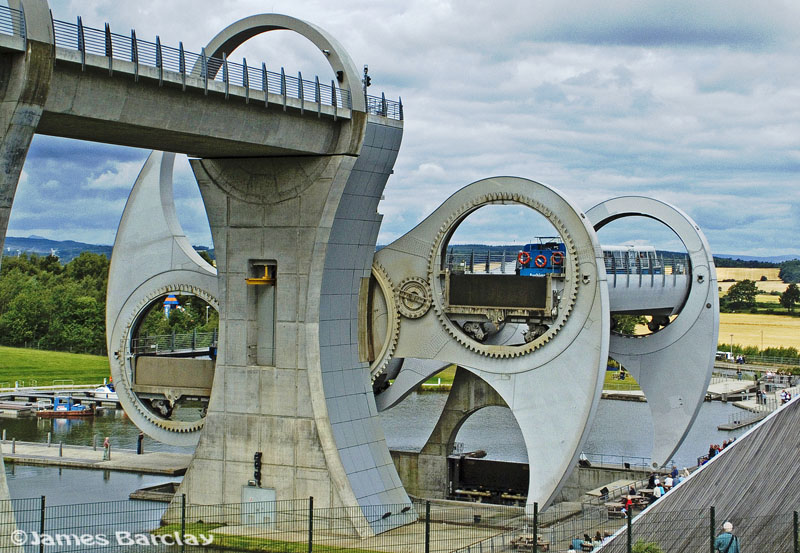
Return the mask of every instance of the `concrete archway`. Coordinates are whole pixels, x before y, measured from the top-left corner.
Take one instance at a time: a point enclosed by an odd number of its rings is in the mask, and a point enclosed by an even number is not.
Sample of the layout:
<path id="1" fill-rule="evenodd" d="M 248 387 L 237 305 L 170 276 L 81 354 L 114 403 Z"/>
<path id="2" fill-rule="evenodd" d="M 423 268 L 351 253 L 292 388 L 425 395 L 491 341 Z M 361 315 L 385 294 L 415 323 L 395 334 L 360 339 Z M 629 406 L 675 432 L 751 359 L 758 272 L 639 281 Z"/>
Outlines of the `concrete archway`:
<path id="1" fill-rule="evenodd" d="M 490 406 L 509 407 L 496 390 L 475 374 L 458 366 L 450 393 L 438 421 L 425 444 L 419 453 L 392 452 L 398 470 L 408 492 L 413 496 L 446 498 L 448 484 L 447 479 L 448 471 L 447 458 L 453 450 L 456 436 L 463 425 L 469 417 L 481 409 Z"/>
<path id="2" fill-rule="evenodd" d="M 278 30 L 289 30 L 301 35 L 318 47 L 327 60 L 332 70 L 337 76 L 342 87 L 350 91 L 353 111 L 366 111 L 366 104 L 363 94 L 353 93 L 359 89 L 360 76 L 353 61 L 338 41 L 323 29 L 308 22 L 287 15 L 270 13 L 251 16 L 240 20 L 230 25 L 218 33 L 206 46 L 206 56 L 217 58 L 229 54 L 248 40 L 262 33 Z M 211 79 L 220 68 L 209 65 Z M 194 72 L 199 74 L 200 68 L 196 65 Z"/>

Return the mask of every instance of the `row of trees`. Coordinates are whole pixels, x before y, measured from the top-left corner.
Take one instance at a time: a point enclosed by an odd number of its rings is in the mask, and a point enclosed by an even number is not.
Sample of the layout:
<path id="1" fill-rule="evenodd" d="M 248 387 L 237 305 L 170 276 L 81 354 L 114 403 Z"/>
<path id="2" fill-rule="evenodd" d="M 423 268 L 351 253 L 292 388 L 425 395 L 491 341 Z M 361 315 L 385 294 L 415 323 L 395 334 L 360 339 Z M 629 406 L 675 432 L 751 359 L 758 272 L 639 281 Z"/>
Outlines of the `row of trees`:
<path id="1" fill-rule="evenodd" d="M 23 254 L 17 257 L 4 257 L 0 271 L 0 344 L 12 346 L 31 346 L 55 350 L 101 353 L 105 353 L 105 298 L 109 261 L 104 255 L 85 252 L 63 266 L 54 255 L 43 257 Z"/>
<path id="2" fill-rule="evenodd" d="M 730 287 L 726 294 L 720 299 L 720 310 L 725 312 L 750 310 L 756 307 L 756 297 L 759 292 L 755 281 L 745 279 L 736 283 Z M 779 297 L 779 303 L 791 313 L 797 304 L 800 304 L 800 289 L 797 284 L 791 283 Z"/>
<path id="3" fill-rule="evenodd" d="M 0 269 L 0 345 L 37 347 L 42 349 L 102 354 L 106 354 L 105 327 L 105 304 L 109 261 L 106 255 L 84 252 L 63 266 L 54 255 L 44 257 L 24 254 L 16 257 L 4 257 Z M 194 296 L 179 296 L 180 307 L 172 310 L 169 318 L 164 316 L 161 303 L 156 303 L 144 319 L 140 327 L 140 334 L 155 335 L 213 331 L 218 325 L 218 314 L 213 308 L 206 310 L 204 301 Z"/>

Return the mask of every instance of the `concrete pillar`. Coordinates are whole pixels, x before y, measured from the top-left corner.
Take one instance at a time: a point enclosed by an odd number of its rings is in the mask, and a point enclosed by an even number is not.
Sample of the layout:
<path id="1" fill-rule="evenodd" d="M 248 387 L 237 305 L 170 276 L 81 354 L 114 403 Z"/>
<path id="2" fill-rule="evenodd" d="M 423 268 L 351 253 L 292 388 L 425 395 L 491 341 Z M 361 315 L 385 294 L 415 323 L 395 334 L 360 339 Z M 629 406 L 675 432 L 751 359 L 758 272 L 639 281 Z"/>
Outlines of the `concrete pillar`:
<path id="1" fill-rule="evenodd" d="M 4 53 L 0 55 L 0 140 L 0 247 L 4 244 L 11 208 L 24 162 L 48 95 L 53 67 L 54 53 L 52 27 L 47 0 L 9 1 L 11 9 L 20 9 L 24 12 L 27 35 L 25 53 Z"/>
<path id="2" fill-rule="evenodd" d="M 357 305 L 362 279 L 369 279 L 381 216 L 375 211 L 398 152 L 402 133 L 401 123 L 376 118 L 367 123 L 358 155 L 341 155 L 246 159 L 201 159 L 191 161 L 208 213 L 217 259 L 220 311 L 220 339 L 213 387 L 203 433 L 180 490 L 191 504 L 238 503 L 255 494 L 282 500 L 314 496 L 316 507 L 361 506 L 363 513 L 352 520 L 354 529 L 362 536 L 388 529 L 394 523 L 381 506 L 409 502 L 389 455 L 372 394 L 368 364 L 359 362 Z M 261 452 L 261 485 L 254 481 L 254 454 Z"/>

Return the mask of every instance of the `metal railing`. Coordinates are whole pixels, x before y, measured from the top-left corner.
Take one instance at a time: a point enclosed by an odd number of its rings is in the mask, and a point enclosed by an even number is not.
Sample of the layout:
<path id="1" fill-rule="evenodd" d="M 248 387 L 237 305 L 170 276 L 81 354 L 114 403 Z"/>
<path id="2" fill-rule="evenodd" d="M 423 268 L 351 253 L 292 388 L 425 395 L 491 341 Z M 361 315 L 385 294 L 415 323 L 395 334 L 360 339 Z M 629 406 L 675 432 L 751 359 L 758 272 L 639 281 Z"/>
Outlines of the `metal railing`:
<path id="1" fill-rule="evenodd" d="M 458 505 L 419 501 L 401 505 L 375 505 L 367 507 L 315 508 L 313 499 L 212 505 L 191 505 L 180 495 L 167 507 L 149 502 L 122 501 L 49 506 L 45 497 L 0 502 L 0 551 L 32 553 L 44 550 L 105 552 L 119 551 L 132 544 L 135 551 L 180 551 L 184 545 L 207 545 L 216 550 L 293 552 L 334 551 L 357 553 L 384 551 L 403 551 L 411 553 L 495 553 L 505 551 L 566 551 L 577 540 L 598 535 L 608 551 L 630 551 L 635 542 L 656 543 L 664 551 L 710 551 L 725 519 L 733 521 L 735 534 L 748 551 L 797 551 L 798 512 L 746 517 L 727 514 L 717 517 L 714 509 L 647 513 L 632 523 L 632 517 L 612 519 L 604 506 L 563 504 L 526 514 L 523 509 L 476 504 Z M 608 537 L 618 532 L 611 542 Z"/>
<path id="2" fill-rule="evenodd" d="M 20 11 L 6 6 L 0 5 L 0 32 L 5 34 L 26 36 L 26 32 L 24 14 Z"/>
<path id="3" fill-rule="evenodd" d="M 472 273 L 510 274 L 515 272 L 518 250 L 500 246 L 468 249 L 462 246 L 449 246 L 445 254 L 445 265 L 448 269 Z M 636 277 L 641 282 L 653 280 L 663 280 L 669 277 L 685 274 L 689 265 L 688 256 L 682 256 L 678 255 L 667 257 L 662 255 L 658 256 L 658 268 L 652 274 L 639 268 L 638 265 L 621 267 L 615 266 L 614 258 L 605 258 L 605 264 L 608 275 L 609 285 L 616 285 L 618 275 L 622 279 Z"/>
<path id="4" fill-rule="evenodd" d="M 631 467 L 650 468 L 653 461 L 649 458 L 637 456 L 629 456 L 612 454 L 594 453 L 585 452 L 581 454 L 581 459 L 586 458 L 591 464 L 608 465 L 614 465 L 627 468 Z"/>
<path id="5" fill-rule="evenodd" d="M 180 334 L 174 333 L 165 335 L 141 336 L 131 341 L 131 352 L 135 355 L 162 354 L 183 351 L 190 351 L 205 350 L 216 347 L 218 336 L 216 329 L 211 332 L 196 332 Z"/>
<path id="6" fill-rule="evenodd" d="M 179 76 L 185 90 L 187 76 L 202 79 L 207 93 L 209 80 L 224 83 L 226 99 L 230 93 L 230 85 L 243 87 L 246 100 L 254 99 L 269 104 L 269 94 L 276 94 L 284 97 L 282 102 L 285 108 L 287 98 L 300 99 L 300 109 L 320 113 L 322 105 L 334 107 L 334 118 L 338 109 L 352 109 L 351 91 L 336 86 L 335 81 L 331 79 L 330 84 L 321 82 L 317 76 L 313 80 L 303 79 L 301 72 L 296 77 L 287 75 L 282 67 L 279 72 L 268 70 L 265 62 L 258 67 L 249 66 L 243 57 L 242 63 L 231 62 L 225 55 L 221 58 L 207 56 L 204 48 L 199 54 L 185 50 L 181 41 L 177 47 L 165 46 L 157 35 L 155 42 L 138 39 L 134 30 L 128 35 L 112 33 L 108 23 L 103 30 L 85 26 L 80 15 L 75 23 L 58 20 L 52 21 L 56 46 L 80 52 L 82 66 L 86 65 L 86 53 L 107 57 L 109 74 L 113 74 L 114 66 L 113 59 L 134 63 L 134 76 L 138 81 L 140 65 L 155 68 L 159 71 L 159 81 L 162 82 L 165 71 Z M 393 119 L 403 120 L 402 101 L 387 100 L 382 93 L 381 97 L 366 96 L 367 112 Z M 20 11 L 0 6 L 0 32 L 7 34 L 26 36 L 24 16 Z M 257 98 L 253 91 L 260 93 Z"/>

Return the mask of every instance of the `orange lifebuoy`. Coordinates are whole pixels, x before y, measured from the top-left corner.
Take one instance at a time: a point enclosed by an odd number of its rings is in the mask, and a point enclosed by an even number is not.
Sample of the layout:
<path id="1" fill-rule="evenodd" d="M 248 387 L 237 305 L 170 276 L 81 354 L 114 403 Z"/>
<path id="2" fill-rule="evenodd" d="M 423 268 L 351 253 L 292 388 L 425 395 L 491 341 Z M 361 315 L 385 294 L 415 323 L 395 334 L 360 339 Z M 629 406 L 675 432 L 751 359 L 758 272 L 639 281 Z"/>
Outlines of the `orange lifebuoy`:
<path id="1" fill-rule="evenodd" d="M 534 260 L 534 263 L 536 267 L 541 268 L 545 267 L 547 264 L 547 258 L 543 255 L 539 255 L 538 254 Z"/>
<path id="2" fill-rule="evenodd" d="M 551 255 L 551 261 L 552 265 L 560 265 L 562 264 L 564 259 L 564 255 L 562 252 L 558 251 L 554 251 Z"/>
<path id="3" fill-rule="evenodd" d="M 526 265 L 530 262 L 531 258 L 530 254 L 529 253 L 525 251 L 521 251 L 518 255 L 518 260 L 522 265 Z"/>

